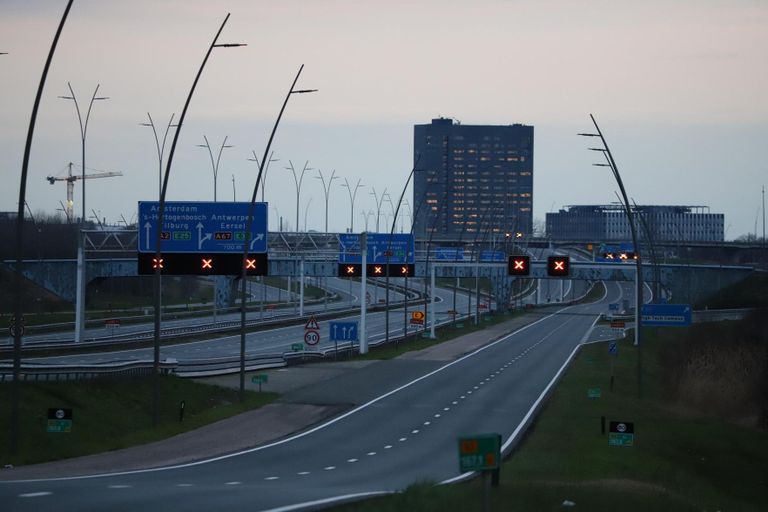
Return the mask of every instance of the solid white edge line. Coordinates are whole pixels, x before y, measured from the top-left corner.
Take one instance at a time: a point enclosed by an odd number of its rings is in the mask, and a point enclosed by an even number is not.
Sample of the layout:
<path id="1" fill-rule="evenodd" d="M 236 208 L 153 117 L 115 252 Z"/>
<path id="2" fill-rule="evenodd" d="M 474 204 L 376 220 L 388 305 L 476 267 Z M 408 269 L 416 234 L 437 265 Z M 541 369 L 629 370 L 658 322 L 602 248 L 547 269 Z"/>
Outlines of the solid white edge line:
<path id="1" fill-rule="evenodd" d="M 577 345 L 574 348 L 566 360 L 538 397 L 511 435 L 507 439 L 501 447 L 502 454 L 506 451 L 524 429 L 527 425 L 527 423 L 537 410 L 540 404 L 563 373 L 590 334 L 599 318 L 599 314 L 594 320 L 588 330 Z M 440 482 L 441 485 L 455 483 L 464 480 L 473 476 L 476 472 L 468 472 Z"/>
<path id="2" fill-rule="evenodd" d="M 374 492 L 369 492 L 350 494 L 295 504 L 265 510 L 262 512 L 287 512 L 299 510 L 306 508 L 315 507 L 319 505 L 324 505 L 332 503 L 357 500 L 361 498 L 379 496 L 396 493 L 398 491 L 372 491 Z"/>
<path id="3" fill-rule="evenodd" d="M 409 387 L 469 358 L 505 341 L 511 337 L 533 326 L 576 306 L 571 305 L 560 309 L 512 332 L 432 371 L 375 398 L 349 411 L 326 422 L 301 433 L 288 437 L 284 439 L 253 448 L 216 457 L 188 463 L 162 467 L 111 473 L 106 473 L 42 479 L 0 480 L 0 485 L 4 484 L 38 482 L 63 481 L 131 475 L 185 468 L 197 466 L 263 450 L 299 439 L 327 427 L 372 405 L 400 391 Z M 604 300 L 607 295 L 607 287 L 604 287 L 604 296 L 591 304 L 595 304 Z"/>

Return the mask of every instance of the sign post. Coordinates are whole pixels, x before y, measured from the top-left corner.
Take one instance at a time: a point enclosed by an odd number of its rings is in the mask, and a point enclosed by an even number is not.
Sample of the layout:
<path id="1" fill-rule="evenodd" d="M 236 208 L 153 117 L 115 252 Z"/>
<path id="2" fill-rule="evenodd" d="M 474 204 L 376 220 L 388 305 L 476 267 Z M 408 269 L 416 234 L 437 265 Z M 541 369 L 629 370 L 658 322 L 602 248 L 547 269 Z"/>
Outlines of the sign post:
<path id="1" fill-rule="evenodd" d="M 484 487 L 484 511 L 490 512 L 490 498 L 491 476 L 493 472 L 498 471 L 501 460 L 501 435 L 497 434 L 480 434 L 471 436 L 463 437 L 459 439 L 459 464 L 461 473 L 476 471 L 482 472 Z"/>

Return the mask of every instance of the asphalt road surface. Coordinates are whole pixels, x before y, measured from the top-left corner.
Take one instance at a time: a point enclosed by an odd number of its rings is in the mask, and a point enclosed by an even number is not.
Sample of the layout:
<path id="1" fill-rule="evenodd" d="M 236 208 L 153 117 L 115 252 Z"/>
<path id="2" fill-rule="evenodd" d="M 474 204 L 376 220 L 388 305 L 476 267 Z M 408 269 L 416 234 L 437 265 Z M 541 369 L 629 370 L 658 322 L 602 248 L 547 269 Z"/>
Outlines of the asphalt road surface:
<path id="1" fill-rule="evenodd" d="M 302 433 L 268 445 L 208 461 L 157 470 L 67 479 L 0 483 L 0 501 L 11 511 L 55 510 L 60 511 L 108 510 L 112 511 L 159 510 L 190 511 L 233 510 L 296 510 L 316 507 L 345 497 L 396 491 L 420 480 L 445 481 L 460 477 L 457 453 L 459 436 L 492 432 L 502 434 L 505 448 L 515 442 L 537 406 L 588 335 L 600 313 L 607 312 L 607 303 L 620 301 L 622 287 L 610 284 L 600 303 L 566 307 L 452 362 L 396 359 L 376 365 L 376 374 L 354 373 L 344 390 L 370 390 L 370 386 L 379 385 L 388 391 L 334 419 Z M 386 386 L 387 379 L 395 383 L 403 371 L 416 376 L 392 389 Z"/>

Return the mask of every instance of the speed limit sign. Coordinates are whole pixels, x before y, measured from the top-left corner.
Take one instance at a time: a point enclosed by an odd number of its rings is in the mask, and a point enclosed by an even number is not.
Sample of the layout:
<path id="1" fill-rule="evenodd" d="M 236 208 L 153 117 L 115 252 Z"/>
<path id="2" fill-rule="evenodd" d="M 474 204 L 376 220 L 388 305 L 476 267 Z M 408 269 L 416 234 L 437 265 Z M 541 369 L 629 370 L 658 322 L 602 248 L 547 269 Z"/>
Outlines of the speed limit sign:
<path id="1" fill-rule="evenodd" d="M 319 343 L 320 339 L 320 335 L 319 331 L 315 330 L 306 330 L 304 337 L 304 342 L 308 345 L 315 345 Z"/>

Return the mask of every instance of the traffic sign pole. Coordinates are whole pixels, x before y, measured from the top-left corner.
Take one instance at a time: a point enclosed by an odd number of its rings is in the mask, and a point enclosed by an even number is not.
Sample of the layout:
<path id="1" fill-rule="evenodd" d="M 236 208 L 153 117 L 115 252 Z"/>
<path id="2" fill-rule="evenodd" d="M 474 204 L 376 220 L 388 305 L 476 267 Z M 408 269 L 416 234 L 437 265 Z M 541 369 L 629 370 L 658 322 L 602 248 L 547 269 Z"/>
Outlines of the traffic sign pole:
<path id="1" fill-rule="evenodd" d="M 430 284 L 430 308 L 429 312 L 430 330 L 430 339 L 435 339 L 435 295 L 434 291 L 435 287 L 435 268 L 434 264 L 431 269 Z"/>
<path id="2" fill-rule="evenodd" d="M 359 354 L 366 354 L 368 351 L 368 342 L 366 324 L 366 303 L 367 267 L 367 246 L 366 241 L 367 233 L 363 231 L 360 235 L 360 244 L 362 260 L 361 287 L 360 297 L 361 305 L 361 312 L 360 331 L 359 335 L 360 339 L 359 346 Z"/>

